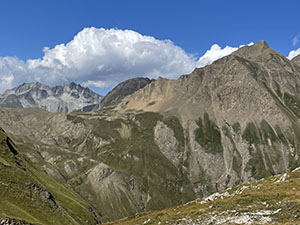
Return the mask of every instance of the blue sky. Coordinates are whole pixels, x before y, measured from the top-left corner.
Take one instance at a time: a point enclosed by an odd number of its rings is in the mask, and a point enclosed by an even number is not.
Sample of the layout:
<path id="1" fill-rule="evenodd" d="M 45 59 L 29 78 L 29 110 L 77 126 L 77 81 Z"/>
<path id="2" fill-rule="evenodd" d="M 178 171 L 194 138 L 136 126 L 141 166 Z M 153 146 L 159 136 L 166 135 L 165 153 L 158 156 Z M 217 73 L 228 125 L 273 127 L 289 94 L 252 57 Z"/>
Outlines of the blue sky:
<path id="1" fill-rule="evenodd" d="M 0 64 L 4 65 L 6 69 L 1 71 L 0 66 L 0 78 L 4 84 L 0 85 L 0 92 L 7 87 L 14 86 L 21 82 L 33 81 L 38 80 L 53 85 L 55 84 L 54 69 L 45 71 L 49 66 L 36 61 L 34 65 L 38 70 L 30 71 L 23 74 L 12 67 L 18 63 L 25 68 L 28 59 L 38 59 L 44 57 L 43 47 L 51 49 L 60 44 L 66 44 L 73 40 L 74 36 L 84 29 L 92 27 L 109 29 L 114 28 L 119 31 L 132 30 L 139 34 L 153 37 L 157 40 L 171 40 L 174 46 L 166 46 L 161 43 L 166 49 L 180 47 L 187 56 L 196 60 L 206 52 L 214 44 L 218 44 L 222 49 L 226 46 L 238 47 L 241 45 L 262 40 L 266 40 L 272 48 L 287 56 L 291 50 L 296 50 L 300 48 L 300 43 L 296 41 L 300 36 L 300 23 L 299 14 L 300 2 L 295 0 L 279 1 L 275 0 L 255 1 L 200 1 L 192 0 L 188 1 L 154 0 L 149 1 L 137 0 L 74 0 L 70 1 L 64 0 L 26 0 L 0 0 L 0 26 L 1 30 L 0 43 Z M 167 77 L 173 78 L 179 75 L 172 71 L 153 67 L 158 64 L 154 61 L 152 67 L 142 72 L 143 61 L 137 69 L 128 69 L 128 73 L 115 73 L 128 65 L 118 68 L 112 68 L 114 57 L 106 54 L 105 58 L 111 57 L 111 61 L 107 62 L 110 66 L 103 70 L 101 76 L 95 75 L 95 71 L 88 71 L 76 69 L 60 71 L 58 76 L 64 76 L 64 73 L 74 73 L 74 81 L 84 83 L 103 94 L 110 89 L 115 83 L 138 75 L 144 76 L 148 73 L 162 75 L 164 71 Z M 72 81 L 73 76 L 69 75 L 62 79 L 57 79 L 57 83 Z M 94 37 L 94 31 L 89 31 L 86 37 L 81 40 L 88 42 L 88 37 Z M 180 54 L 178 50 L 168 50 L 168 54 Z M 178 57 L 169 62 L 170 66 L 178 62 Z M 57 52 L 47 53 L 54 57 L 59 57 Z M 47 79 L 37 73 L 45 74 L 53 80 Z M 17 58 L 18 62 L 11 61 L 11 57 Z M 84 74 L 77 73 L 91 73 L 86 79 Z M 114 71 L 107 75 L 104 71 Z M 148 60 L 140 58 L 136 61 Z M 96 67 L 100 70 L 103 65 Z M 131 62 L 137 58 L 130 58 Z M 186 70 L 190 71 L 190 64 Z M 98 81 L 102 85 L 95 85 Z M 121 62 L 116 60 L 115 65 Z M 178 73 L 184 73 L 185 71 L 178 71 Z M 104 58 L 96 58 L 100 61 Z M 90 64 L 95 66 L 94 62 Z"/>

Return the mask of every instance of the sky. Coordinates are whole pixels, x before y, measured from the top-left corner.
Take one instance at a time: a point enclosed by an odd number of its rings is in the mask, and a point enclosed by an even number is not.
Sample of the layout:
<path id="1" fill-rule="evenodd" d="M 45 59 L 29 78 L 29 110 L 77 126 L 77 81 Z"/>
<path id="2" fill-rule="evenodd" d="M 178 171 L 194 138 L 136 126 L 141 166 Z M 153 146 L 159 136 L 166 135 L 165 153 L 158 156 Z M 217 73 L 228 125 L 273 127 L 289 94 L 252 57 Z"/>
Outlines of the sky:
<path id="1" fill-rule="evenodd" d="M 265 39 L 272 48 L 289 58 L 293 57 L 300 53 L 300 21 L 299 16 L 300 0 L 263 0 L 243 1 L 229 0 L 225 1 L 219 0 L 202 1 L 196 0 L 150 0 L 37 0 L 0 0 L 0 93 L 7 89 L 17 86 L 24 82 L 33 82 L 38 81 L 52 86 L 74 82 L 86 86 L 103 95 L 118 83 L 130 78 L 145 76 L 153 78 L 160 76 L 176 80 L 180 75 L 191 73 L 195 67 L 204 66 L 223 56 L 227 55 L 241 46 L 251 44 Z"/>

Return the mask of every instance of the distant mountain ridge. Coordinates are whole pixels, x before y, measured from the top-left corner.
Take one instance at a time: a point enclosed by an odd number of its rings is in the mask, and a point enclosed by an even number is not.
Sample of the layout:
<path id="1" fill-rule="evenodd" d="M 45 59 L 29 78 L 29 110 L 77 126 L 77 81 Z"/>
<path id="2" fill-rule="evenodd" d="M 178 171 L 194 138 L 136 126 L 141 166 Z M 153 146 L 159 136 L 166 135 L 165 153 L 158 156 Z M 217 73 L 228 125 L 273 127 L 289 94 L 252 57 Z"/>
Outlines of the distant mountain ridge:
<path id="1" fill-rule="evenodd" d="M 148 78 L 138 77 L 139 78 L 135 78 L 127 80 L 123 82 L 122 82 L 115 87 L 102 99 L 101 104 L 102 106 L 106 106 L 116 102 L 131 94 L 144 87 L 148 84 L 154 81 Z"/>
<path id="2" fill-rule="evenodd" d="M 83 108 L 82 111 L 87 112 L 103 108 L 112 104 L 114 104 L 118 102 L 127 96 L 130 95 L 143 88 L 150 83 L 154 81 L 154 79 L 152 79 L 141 77 L 136 77 L 138 78 L 134 78 L 126 80 L 122 82 L 117 85 L 103 97 L 100 103 L 95 105 L 90 105 Z"/>
<path id="3" fill-rule="evenodd" d="M 87 112 L 100 109 L 101 108 L 117 102 L 129 95 L 144 87 L 153 81 L 148 78 L 138 77 L 121 82 L 110 91 L 106 96 L 102 96 L 96 93 L 91 90 L 73 82 L 67 85 L 60 85 L 53 87 L 38 82 L 24 83 L 17 87 L 7 90 L 2 94 L 0 94 L 0 108 L 28 108 L 43 109 L 52 112 L 62 112 L 66 113 L 84 111 L 82 112 Z"/>
<path id="4" fill-rule="evenodd" d="M 75 111 L 81 111 L 85 107 L 92 105 L 98 104 L 101 100 L 102 96 L 94 92 L 88 88 L 83 87 L 79 84 L 73 82 L 67 85 L 61 85 L 53 87 L 37 82 L 30 83 L 24 83 L 21 85 L 12 89 L 6 91 L 0 95 L 0 108 L 30 108 L 43 109 L 52 112 L 63 112 L 67 113 Z"/>

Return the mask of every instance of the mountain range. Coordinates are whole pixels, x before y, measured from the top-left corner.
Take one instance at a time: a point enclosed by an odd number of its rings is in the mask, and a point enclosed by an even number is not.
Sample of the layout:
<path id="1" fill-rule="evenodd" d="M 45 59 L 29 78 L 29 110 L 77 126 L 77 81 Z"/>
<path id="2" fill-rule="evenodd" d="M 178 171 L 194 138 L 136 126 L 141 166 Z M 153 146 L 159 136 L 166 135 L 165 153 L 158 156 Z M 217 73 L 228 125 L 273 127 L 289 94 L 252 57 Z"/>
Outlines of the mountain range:
<path id="1" fill-rule="evenodd" d="M 53 87 L 37 82 L 31 83 L 24 83 L 12 89 L 7 90 L 2 94 L 0 94 L 0 108 L 33 108 L 46 110 L 50 112 L 61 112 L 68 113 L 78 111 L 82 111 L 86 112 L 99 109 L 116 102 L 129 95 L 153 81 L 147 78 L 134 78 L 125 81 L 119 84 L 115 87 L 104 97 L 94 92 L 88 88 L 82 87 L 80 84 L 72 83 L 63 86 L 61 85 Z"/>
<path id="2" fill-rule="evenodd" d="M 66 112 L 79 111 L 88 106 L 96 104 L 100 102 L 103 96 L 98 95 L 88 88 L 85 88 L 80 85 L 73 83 L 67 85 L 61 86 L 50 87 L 47 85 L 37 82 L 33 83 L 25 83 L 15 88 L 6 91 L 0 95 L 0 108 L 32 108 L 43 109 L 52 112 Z"/>
<path id="3" fill-rule="evenodd" d="M 2 171 L 21 171 L 23 179 L 18 180 L 18 176 L 12 177 L 9 185 L 6 181 L 10 175 L 5 175 L 0 180 L 0 185 L 6 204 L 0 211 L 5 219 L 15 219 L 31 223 L 58 224 L 47 220 L 35 210 L 38 206 L 44 212 L 52 211 L 49 217 L 58 218 L 66 224 L 81 224 L 86 220 L 88 225 L 112 221 L 147 211 L 158 210 L 187 203 L 197 199 L 206 198 L 214 193 L 224 193 L 231 188 L 241 187 L 247 183 L 252 183 L 262 179 L 291 171 L 300 166 L 300 70 L 299 57 L 290 60 L 269 47 L 265 40 L 250 46 L 245 46 L 205 67 L 195 69 L 191 74 L 182 76 L 175 80 L 159 78 L 155 81 L 148 80 L 130 81 L 130 87 L 137 87 L 132 91 L 127 88 L 125 83 L 119 85 L 107 95 L 107 104 L 95 103 L 90 112 L 81 112 L 63 113 L 27 108 L 0 108 L 0 125 L 3 129 L 1 147 L 3 152 L 0 159 Z M 240 198 L 228 208 L 224 208 L 228 201 L 204 205 L 210 207 L 207 212 L 198 204 L 193 204 L 191 213 L 202 212 L 207 216 L 219 216 L 217 209 L 235 211 L 242 203 L 245 212 L 253 213 L 260 204 L 268 204 L 272 213 L 289 205 L 270 203 L 274 196 L 270 191 L 257 194 L 263 198 L 250 197 L 251 193 Z M 48 196 L 45 204 L 29 208 L 31 196 L 38 201 L 43 195 Z M 272 182 L 262 183 L 261 190 L 275 190 Z M 191 224 L 196 221 L 186 222 L 173 216 L 171 221 L 181 224 Z M 143 224 L 155 223 L 152 219 L 141 214 Z M 287 193 L 280 192 L 275 201 L 285 201 Z M 252 220 L 253 223 L 270 223 L 276 221 L 271 218 L 264 221 Z M 168 210 L 152 214 L 156 218 L 163 217 Z M 13 192 L 9 192 L 7 187 L 11 184 L 17 184 Z M 24 189 L 27 184 L 38 186 L 38 188 Z M 12 205 L 24 213 L 15 214 Z M 15 195 L 25 196 L 19 203 Z M 228 220 L 220 220 L 218 224 L 228 224 Z M 127 220 L 124 224 L 135 224 L 134 220 Z M 178 207 L 178 215 L 186 210 Z M 76 213 L 80 204 L 83 213 Z M 294 185 L 285 187 L 294 191 Z M 60 196 L 68 190 L 69 196 Z M 298 204 L 290 207 L 296 210 Z"/>

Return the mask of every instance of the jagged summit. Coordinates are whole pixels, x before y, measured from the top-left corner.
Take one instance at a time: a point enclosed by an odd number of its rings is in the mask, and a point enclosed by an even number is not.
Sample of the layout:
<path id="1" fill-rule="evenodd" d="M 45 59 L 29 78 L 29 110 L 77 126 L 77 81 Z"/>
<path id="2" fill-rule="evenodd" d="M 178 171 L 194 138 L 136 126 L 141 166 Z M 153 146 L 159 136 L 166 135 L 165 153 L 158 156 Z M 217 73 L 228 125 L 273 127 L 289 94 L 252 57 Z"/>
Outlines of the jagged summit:
<path id="1" fill-rule="evenodd" d="M 114 104 L 121 100 L 125 97 L 132 94 L 138 90 L 143 88 L 150 83 L 154 81 L 148 78 L 140 77 L 135 78 L 129 79 L 120 83 L 116 86 L 104 96 L 99 104 L 91 105 L 83 108 L 83 111 L 90 111 L 97 110 L 104 107 Z"/>
<path id="2" fill-rule="evenodd" d="M 106 106 L 112 103 L 116 102 L 140 89 L 144 87 L 148 84 L 154 81 L 148 78 L 138 77 L 139 78 L 135 78 L 127 80 L 119 84 L 115 87 L 102 99 L 101 104 L 102 106 Z"/>
<path id="3" fill-rule="evenodd" d="M 114 103 L 142 88 L 153 81 L 149 78 L 137 77 L 122 82 L 115 87 L 104 97 L 95 93 L 87 87 L 83 87 L 79 84 L 72 82 L 66 85 L 58 85 L 53 87 L 37 82 L 24 83 L 14 88 L 7 90 L 2 94 L 0 94 L 0 108 L 31 108 L 44 109 L 51 112 L 61 112 L 86 111 L 84 112 L 95 110 Z"/>
<path id="4" fill-rule="evenodd" d="M 253 45 L 252 47 L 257 46 L 255 47 L 266 48 L 270 48 L 270 47 L 266 41 L 264 40 L 262 40 L 258 42 Z"/>
<path id="5" fill-rule="evenodd" d="M 73 82 L 69 84 L 64 86 L 60 85 L 53 87 L 43 84 L 39 82 L 33 82 L 29 83 L 24 83 L 19 86 L 9 90 L 6 90 L 0 97 L 0 107 L 5 108 L 31 108 L 44 109 L 51 112 L 66 112 L 79 111 L 83 108 L 87 106 L 97 104 L 101 101 L 102 97 L 91 90 Z"/>
<path id="6" fill-rule="evenodd" d="M 43 89 L 50 87 L 39 82 L 30 82 L 28 83 L 24 83 L 12 89 L 7 90 L 2 94 L 0 95 L 2 96 L 6 96 L 12 94 L 12 93 L 21 94 L 33 88 L 45 88 Z"/>
<path id="7" fill-rule="evenodd" d="M 260 56 L 266 52 L 271 50 L 272 51 L 273 51 L 269 46 L 267 42 L 263 40 L 261 41 L 249 46 L 244 46 L 239 49 L 232 54 L 232 55 L 236 55 L 244 58 L 251 59 L 256 58 Z"/>

